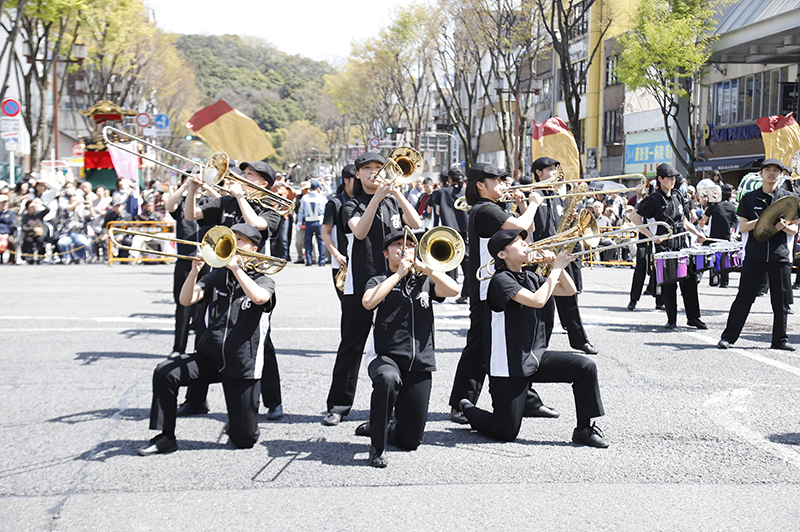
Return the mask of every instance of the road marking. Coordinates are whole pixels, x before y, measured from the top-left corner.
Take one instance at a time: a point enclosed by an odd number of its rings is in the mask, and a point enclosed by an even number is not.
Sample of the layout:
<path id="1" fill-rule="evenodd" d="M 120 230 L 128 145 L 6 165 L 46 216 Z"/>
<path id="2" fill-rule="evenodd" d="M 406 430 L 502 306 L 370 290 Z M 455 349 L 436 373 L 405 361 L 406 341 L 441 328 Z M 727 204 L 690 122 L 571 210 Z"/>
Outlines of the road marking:
<path id="1" fill-rule="evenodd" d="M 752 391 L 745 389 L 735 389 L 716 393 L 712 395 L 705 401 L 704 406 L 713 422 L 743 440 L 775 456 L 800 468 L 800 454 L 783 445 L 766 440 L 763 435 L 748 428 L 735 419 L 734 412 L 746 412 L 748 402 L 752 395 Z"/>
<path id="2" fill-rule="evenodd" d="M 752 360 L 766 364 L 783 370 L 796 375 L 800 377 L 800 368 L 766 357 L 751 351 L 733 347 L 729 347 L 726 351 L 733 353 L 749 358 Z M 715 344 L 719 341 L 707 335 L 697 332 L 688 332 L 689 335 L 710 344 Z"/>

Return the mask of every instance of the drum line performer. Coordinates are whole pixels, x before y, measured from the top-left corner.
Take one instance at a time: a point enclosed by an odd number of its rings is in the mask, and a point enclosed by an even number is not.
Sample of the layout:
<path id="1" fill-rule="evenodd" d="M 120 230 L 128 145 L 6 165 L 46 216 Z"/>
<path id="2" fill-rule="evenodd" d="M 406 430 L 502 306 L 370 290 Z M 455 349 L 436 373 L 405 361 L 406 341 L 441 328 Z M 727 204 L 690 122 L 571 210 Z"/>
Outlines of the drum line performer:
<path id="1" fill-rule="evenodd" d="M 636 210 L 629 216 L 635 225 L 642 225 L 656 221 L 665 222 L 673 228 L 673 235 L 687 231 L 695 235 L 701 244 L 706 237 L 694 227 L 689 218 L 689 210 L 684 197 L 676 187 L 676 181 L 682 176 L 670 164 L 662 163 L 657 168 L 658 187 L 655 192 L 642 199 L 636 206 Z M 690 275 L 677 283 L 663 284 L 661 288 L 668 320 L 664 327 L 669 330 L 677 328 L 677 287 L 680 285 L 688 325 L 700 329 L 707 329 L 706 325 L 701 319 L 696 276 Z M 686 248 L 684 235 L 667 239 L 654 239 L 656 252 L 677 251 Z M 649 238 L 657 236 L 646 226 L 639 230 Z M 657 234 L 665 234 L 667 229 L 659 225 Z"/>

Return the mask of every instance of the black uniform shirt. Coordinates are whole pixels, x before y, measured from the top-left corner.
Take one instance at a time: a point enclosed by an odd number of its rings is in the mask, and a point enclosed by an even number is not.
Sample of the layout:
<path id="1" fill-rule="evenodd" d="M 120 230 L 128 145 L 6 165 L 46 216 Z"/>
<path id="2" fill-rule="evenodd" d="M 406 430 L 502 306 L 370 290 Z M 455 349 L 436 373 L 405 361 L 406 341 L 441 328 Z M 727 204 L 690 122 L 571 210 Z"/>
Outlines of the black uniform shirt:
<path id="1" fill-rule="evenodd" d="M 260 286 L 270 291 L 271 299 L 264 305 L 254 305 L 228 268 L 213 269 L 213 271 L 199 280 L 196 285 L 204 291 L 204 300 L 207 305 L 205 317 L 206 330 L 197 342 L 197 352 L 207 357 L 216 370 L 227 376 L 243 379 L 258 379 L 262 376 L 265 344 L 269 341 L 270 323 L 270 315 L 275 303 L 275 282 L 268 276 L 258 273 L 250 274 L 251 278 Z"/>
<path id="2" fill-rule="evenodd" d="M 731 229 L 737 224 L 736 207 L 729 200 L 725 200 L 718 203 L 713 203 L 708 205 L 704 213 L 710 219 L 710 227 L 709 236 L 715 239 L 730 240 L 731 234 Z"/>
<path id="3" fill-rule="evenodd" d="M 199 242 L 211 226 L 199 227 L 198 221 L 190 221 L 185 218 L 185 196 L 177 204 L 175 211 L 171 215 L 175 220 L 175 235 L 177 239 Z M 197 247 L 186 244 L 177 243 L 176 246 L 178 254 L 186 256 L 195 256 L 198 250 Z M 203 196 L 197 199 L 197 204 L 202 208 L 211 198 Z"/>
<path id="4" fill-rule="evenodd" d="M 511 215 L 498 204 L 486 198 L 481 198 L 472 208 L 469 212 L 469 250 L 467 282 L 470 301 L 470 307 L 486 300 L 486 294 L 488 289 L 489 281 L 477 281 L 476 274 L 479 267 L 488 262 L 492 257 L 488 250 L 488 241 L 496 232 L 500 230 L 505 222 Z"/>
<path id="5" fill-rule="evenodd" d="M 523 287 L 534 293 L 543 283 L 545 278 L 531 271 L 513 272 L 504 270 L 494 274 L 490 281 L 484 322 L 487 359 L 486 364 L 487 374 L 496 377 L 526 377 L 532 375 L 538 370 L 539 362 L 547 347 L 546 342 L 545 325 L 540 315 L 540 310 L 520 304 L 512 299 Z"/>
<path id="6" fill-rule="evenodd" d="M 644 223 L 651 223 L 655 221 L 665 222 L 671 226 L 674 234 L 684 232 L 683 219 L 690 212 L 682 194 L 677 190 L 672 190 L 670 196 L 666 196 L 660 188 L 653 193 L 642 199 L 637 205 L 637 213 L 644 218 Z M 670 239 L 656 245 L 656 252 L 680 250 L 686 247 L 684 237 Z M 657 235 L 667 235 L 667 230 L 661 226 L 657 226 L 655 231 L 650 231 Z"/>
<path id="7" fill-rule="evenodd" d="M 758 241 L 752 236 L 752 231 L 742 233 L 745 260 L 765 262 L 792 262 L 793 236 L 781 231 L 766 241 Z M 793 194 L 781 188 L 777 188 L 772 194 L 767 194 L 760 188 L 743 195 L 735 214 L 750 221 L 759 218 L 766 208 L 781 197 Z M 798 217 L 796 213 L 793 219 Z"/>
<path id="8" fill-rule="evenodd" d="M 458 210 L 454 207 L 455 200 L 465 195 L 464 188 L 457 185 L 451 185 L 451 186 L 441 189 L 438 196 L 439 213 L 441 225 L 447 226 L 453 228 L 464 236 L 468 232 L 469 216 L 469 212 Z"/>
<path id="9" fill-rule="evenodd" d="M 339 222 L 339 213 L 344 202 L 348 201 L 349 197 L 345 191 L 340 194 L 332 197 L 328 201 L 326 205 L 323 217 L 322 224 L 332 226 L 331 237 L 337 250 L 345 256 L 347 256 L 347 239 Z M 341 266 L 332 256 L 332 264 L 336 270 Z"/>
<path id="10" fill-rule="evenodd" d="M 400 209 L 394 197 L 390 195 L 384 198 L 379 205 L 367 236 L 362 240 L 356 239 L 351 230 L 348 223 L 352 217 L 362 217 L 373 196 L 362 192 L 343 205 L 340 214 L 341 224 L 348 240 L 348 266 L 344 294 L 361 296 L 364 292 L 366 283 L 370 278 L 387 270 L 389 265 L 383 254 L 383 239 L 391 232 L 402 228 L 402 221 Z"/>
<path id="11" fill-rule="evenodd" d="M 435 284 L 425 275 L 415 276 L 409 273 L 397 283 L 383 301 L 373 311 L 373 335 L 371 343 L 367 346 L 365 362 L 367 366 L 377 355 L 388 356 L 398 363 L 400 368 L 410 371 L 422 371 L 433 372 L 436 368 L 434 350 L 434 317 L 432 301 L 445 301 L 435 294 Z M 380 275 L 372 277 L 366 285 L 366 290 L 376 287 L 393 274 L 390 270 Z"/>
<path id="12" fill-rule="evenodd" d="M 238 223 L 246 223 L 236 198 L 232 196 L 223 196 L 218 198 L 214 198 L 199 207 L 203 214 L 203 219 L 199 220 L 199 226 L 209 226 L 222 225 L 230 227 Z M 263 253 L 269 243 L 271 237 L 275 235 L 282 217 L 272 208 L 264 208 L 257 204 L 252 205 L 256 215 L 265 220 L 268 228 L 261 232 L 262 241 L 258 251 Z"/>

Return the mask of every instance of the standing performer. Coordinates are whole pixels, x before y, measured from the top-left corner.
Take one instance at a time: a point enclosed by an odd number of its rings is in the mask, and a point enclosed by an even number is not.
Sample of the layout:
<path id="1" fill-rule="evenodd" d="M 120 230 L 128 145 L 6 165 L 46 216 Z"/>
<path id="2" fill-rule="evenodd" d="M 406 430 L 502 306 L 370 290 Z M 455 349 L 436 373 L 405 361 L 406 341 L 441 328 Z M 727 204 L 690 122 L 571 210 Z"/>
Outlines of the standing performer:
<path id="1" fill-rule="evenodd" d="M 490 259 L 487 245 L 490 237 L 501 229 L 527 229 L 531 227 L 536 210 L 542 201 L 541 196 L 533 192 L 529 194 L 529 206 L 521 197 L 517 197 L 517 206 L 521 215 L 513 218 L 499 203 L 503 195 L 507 173 L 488 163 L 477 163 L 469 169 L 466 196 L 468 204 L 472 206 L 469 212 L 469 228 L 468 273 L 466 277 L 470 302 L 470 324 L 465 345 L 457 367 L 449 401 L 451 408 L 451 419 L 455 422 L 464 424 L 468 422 L 460 408 L 460 400 L 467 399 L 474 405 L 480 394 L 486 374 L 484 331 L 484 310 L 489 280 L 478 281 L 476 277 L 479 267 Z M 526 410 L 526 417 L 558 417 L 558 411 L 544 405 L 536 392 L 530 389 Z"/>
<path id="2" fill-rule="evenodd" d="M 773 319 L 771 348 L 789 351 L 796 349 L 788 343 L 785 294 L 791 290 L 791 268 L 794 236 L 798 233 L 797 219 L 800 215 L 796 212 L 791 221 L 778 219 L 774 226 L 777 231 L 773 236 L 764 241 L 757 240 L 752 233 L 756 227 L 759 218 L 772 203 L 792 193 L 777 187 L 782 165 L 777 159 L 765 159 L 761 165 L 760 173 L 763 180 L 762 187 L 747 193 L 742 197 L 736 212 L 739 220 L 739 230 L 743 237 L 744 252 L 738 293 L 731 307 L 725 329 L 718 344 L 719 349 L 727 349 L 737 341 L 761 286 L 761 280 L 766 276 L 768 280 Z"/>
<path id="3" fill-rule="evenodd" d="M 242 185 L 235 181 L 229 188 L 232 195 L 218 197 L 200 206 L 197 201 L 197 191 L 203 183 L 201 177 L 192 177 L 189 184 L 184 213 L 188 221 L 197 221 L 201 227 L 219 225 L 231 227 L 235 224 L 246 223 L 260 231 L 261 236 L 259 252 L 264 252 L 271 239 L 276 233 L 282 217 L 273 209 L 251 204 L 247 201 Z M 265 348 L 264 369 L 261 381 L 263 401 L 268 411 L 266 417 L 270 420 L 280 419 L 283 414 L 279 372 L 275 352 L 271 342 Z M 275 171 L 270 165 L 262 161 L 242 162 L 239 166 L 242 177 L 255 184 L 264 188 L 270 188 L 275 182 Z M 207 413 L 209 409 L 206 400 L 208 387 L 200 384 L 188 388 L 186 400 L 178 410 L 178 416 L 184 416 Z"/>
<path id="4" fill-rule="evenodd" d="M 362 305 L 362 299 L 368 279 L 389 269 L 383 253 L 383 239 L 391 232 L 402 228 L 403 224 L 417 230 L 423 225 L 415 209 L 395 186 L 378 174 L 386 160 L 378 152 L 368 152 L 355 159 L 356 179 L 355 196 L 341 208 L 341 223 L 348 240 L 347 275 L 342 306 L 342 333 L 332 374 L 332 380 L 327 399 L 327 412 L 321 423 L 329 426 L 338 425 L 351 409 L 355 395 L 360 361 L 372 324 L 372 313 Z"/>
<path id="5" fill-rule="evenodd" d="M 554 324 L 555 312 L 557 308 L 560 323 L 566 328 L 570 345 L 574 349 L 582 351 L 587 354 L 597 354 L 597 350 L 590 342 L 581 320 L 577 293 L 566 296 L 557 296 L 551 299 L 542 311 L 543 318 L 545 323 L 547 344 L 549 344 Z M 558 230 L 564 216 L 577 220 L 577 214 L 575 210 L 579 197 L 575 197 L 570 204 L 571 208 L 565 208 L 561 199 L 547 200 L 537 209 L 534 221 L 535 228 L 532 234 L 534 242 L 553 236 Z M 531 173 L 537 183 L 554 181 L 558 174 L 560 162 L 550 157 L 542 157 L 532 162 Z M 579 292 L 582 288 L 582 278 L 579 263 L 572 262 L 567 268 L 568 275 L 572 278 Z M 555 191 L 544 191 L 544 196 L 555 195 Z"/>
<path id="6" fill-rule="evenodd" d="M 732 233 L 737 224 L 736 208 L 730 200 L 732 193 L 732 186 L 726 183 L 721 186 L 721 201 L 714 203 L 709 203 L 699 224 L 703 226 L 710 221 L 710 228 L 709 237 L 712 239 L 730 241 Z M 713 286 L 717 285 L 721 288 L 727 288 L 729 283 L 729 272 L 726 271 L 716 275 L 713 270 L 710 273 L 709 285 Z M 703 244 L 709 244 L 708 241 Z M 719 277 L 718 283 L 716 277 Z"/>
<path id="7" fill-rule="evenodd" d="M 468 233 L 469 221 L 469 212 L 454 208 L 455 201 L 460 197 L 464 196 L 463 182 L 464 176 L 460 166 L 454 166 L 446 173 L 450 185 L 438 191 L 438 198 L 435 208 L 440 220 L 441 225 L 450 227 L 457 231 L 469 248 L 469 237 Z M 460 266 L 464 278 L 460 297 L 455 302 L 460 304 L 468 302 L 468 290 L 467 273 L 468 269 L 467 260 L 463 260 Z M 457 268 L 448 273 L 453 279 L 458 281 Z"/>
<path id="8" fill-rule="evenodd" d="M 238 448 L 252 448 L 259 436 L 258 420 L 259 382 L 263 365 L 263 344 L 269 340 L 271 311 L 274 307 L 274 281 L 266 275 L 245 272 L 240 265 L 238 256 L 224 268 L 216 269 L 198 281 L 198 275 L 204 264 L 201 259 L 195 262 L 181 290 L 180 301 L 183 305 L 192 305 L 204 300 L 207 304 L 206 317 L 207 327 L 193 354 L 182 354 L 164 361 L 156 367 L 153 377 L 153 396 L 150 418 L 150 429 L 162 431 L 137 452 L 143 456 L 175 451 L 178 447 L 175 434 L 178 387 L 198 383 L 207 384 L 221 381 L 223 386 L 229 418 L 227 431 L 232 443 Z M 254 252 L 261 243 L 261 234 L 254 228 L 246 224 L 235 224 L 231 228 L 237 237 L 237 247 Z"/>
<path id="9" fill-rule="evenodd" d="M 679 190 L 674 189 L 676 180 L 680 175 L 671 165 L 662 163 L 657 168 L 658 189 L 639 202 L 630 217 L 634 225 L 641 225 L 655 221 L 668 223 L 673 229 L 673 235 L 687 231 L 695 235 L 699 242 L 704 242 L 705 236 L 689 221 L 690 209 L 684 197 Z M 701 315 L 698 297 L 696 276 L 691 275 L 675 283 L 662 285 L 661 289 L 668 319 L 665 329 L 674 329 L 677 325 L 677 284 L 680 284 L 688 325 L 700 329 L 707 329 L 706 324 L 700 319 Z M 657 252 L 681 250 L 686 247 L 685 238 L 681 236 L 665 240 L 659 239 L 653 241 Z M 649 238 L 655 236 L 649 228 L 642 228 L 641 232 Z M 666 229 L 659 225 L 658 234 L 666 234 Z"/>
<path id="10" fill-rule="evenodd" d="M 563 252 L 556 257 L 549 275 L 545 278 L 523 267 L 530 259 L 524 239 L 528 234 L 523 230 L 500 230 L 489 240 L 488 248 L 495 261 L 495 272 L 489 284 L 485 314 L 487 366 L 493 407 L 493 413 L 475 407 L 468 399 L 461 400 L 461 408 L 474 429 L 491 438 L 502 441 L 513 441 L 518 435 L 526 405 L 528 388 L 532 382 L 563 382 L 572 384 L 577 416 L 577 425 L 573 432 L 572 441 L 577 444 L 601 448 L 609 447 L 601 431 L 591 423 L 592 418 L 603 416 L 604 410 L 600 396 L 596 365 L 593 361 L 581 355 L 546 351 L 545 327 L 541 310 L 551 296 L 560 294 L 565 296 L 576 293 L 576 287 L 564 268 L 574 258 Z"/>
<path id="11" fill-rule="evenodd" d="M 341 183 L 337 190 L 337 194 L 331 198 L 326 205 L 321 230 L 322 238 L 331 256 L 332 272 L 335 287 L 337 276 L 341 268 L 346 268 L 347 256 L 347 239 L 339 222 L 340 218 L 339 214 L 343 204 L 347 202 L 354 194 L 353 190 L 355 178 L 355 165 L 349 164 L 343 168 L 341 176 Z M 335 291 L 340 300 L 340 305 L 342 300 L 342 292 L 337 289 Z"/>
<path id="12" fill-rule="evenodd" d="M 415 241 L 405 240 L 403 231 L 394 231 L 384 239 L 384 253 L 390 268 L 381 275 L 373 277 L 368 281 L 362 300 L 363 306 L 368 310 L 374 310 L 374 333 L 366 354 L 365 361 L 373 386 L 370 410 L 370 421 L 358 426 L 355 433 L 371 437 L 369 464 L 374 467 L 387 467 L 385 452 L 387 443 L 404 449 L 415 450 L 421 443 L 427 418 L 432 379 L 431 374 L 436 368 L 434 348 L 434 314 L 431 300 L 440 301 L 458 294 L 458 285 L 446 274 L 434 271 L 421 262 L 415 260 Z"/>

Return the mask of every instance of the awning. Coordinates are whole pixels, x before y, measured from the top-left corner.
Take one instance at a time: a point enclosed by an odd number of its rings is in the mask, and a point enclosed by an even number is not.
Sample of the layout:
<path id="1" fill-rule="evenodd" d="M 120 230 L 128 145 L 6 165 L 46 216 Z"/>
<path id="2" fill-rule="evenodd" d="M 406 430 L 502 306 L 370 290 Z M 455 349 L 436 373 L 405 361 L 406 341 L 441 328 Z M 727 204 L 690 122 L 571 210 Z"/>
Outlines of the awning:
<path id="1" fill-rule="evenodd" d="M 737 170 L 742 169 L 753 168 L 765 157 L 763 155 L 759 156 L 753 156 L 718 159 L 713 159 L 705 161 L 700 161 L 695 163 L 694 168 L 695 172 L 711 172 L 717 170 L 721 171 Z"/>

